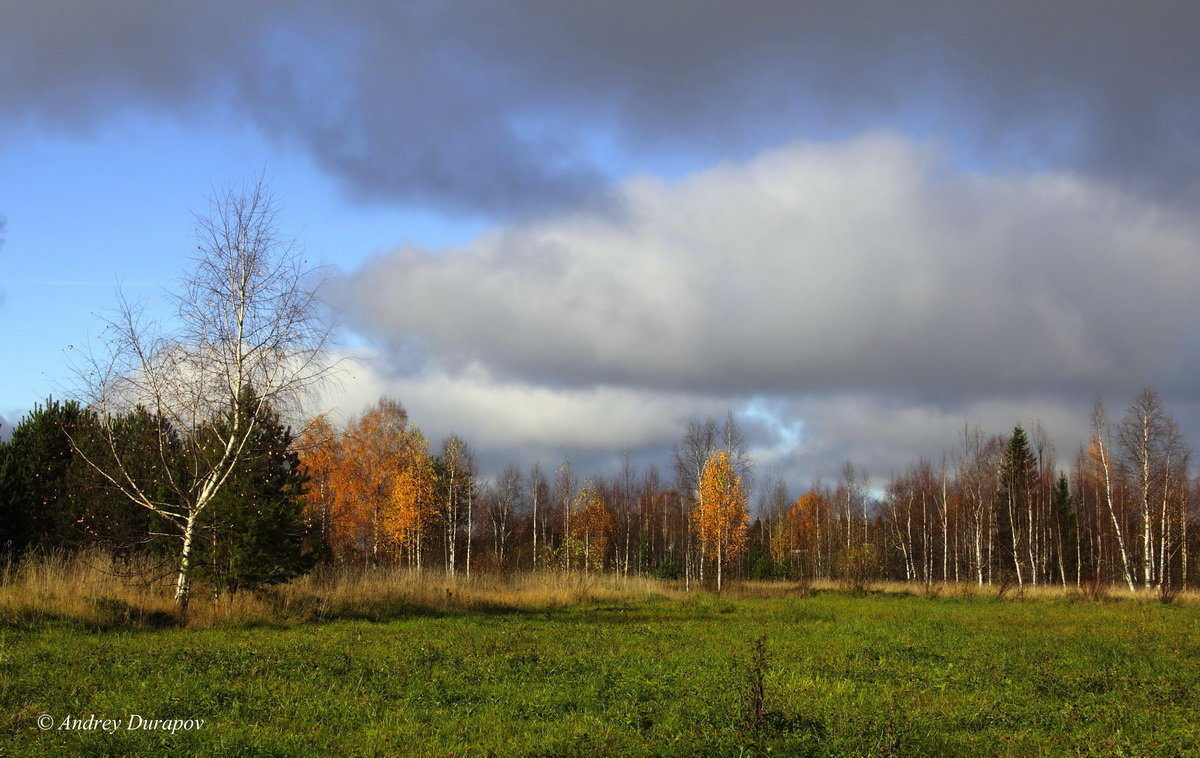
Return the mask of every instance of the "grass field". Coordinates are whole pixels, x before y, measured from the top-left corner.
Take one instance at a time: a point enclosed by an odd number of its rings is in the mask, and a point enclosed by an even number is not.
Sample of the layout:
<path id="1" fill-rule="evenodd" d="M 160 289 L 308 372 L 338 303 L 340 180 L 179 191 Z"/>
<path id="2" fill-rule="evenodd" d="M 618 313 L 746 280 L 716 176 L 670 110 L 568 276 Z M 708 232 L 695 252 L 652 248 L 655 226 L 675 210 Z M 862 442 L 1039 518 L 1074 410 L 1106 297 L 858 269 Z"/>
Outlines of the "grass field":
<path id="1" fill-rule="evenodd" d="M 455 755 L 1179 755 L 1200 754 L 1200 607 L 1129 600 L 1095 602 L 1065 598 L 1005 600 L 874 592 L 864 598 L 830 590 L 800 596 L 720 598 L 708 594 L 654 593 L 639 585 L 635 592 L 605 600 L 603 592 L 525 603 L 452 600 L 392 607 L 391 613 L 321 621 L 248 619 L 155 629 L 143 617 L 132 631 L 56 616 L 10 616 L 0 631 L 0 754 L 7 755 Z M 194 720 L 178 730 L 129 729 L 130 718 Z M 59 729 L 68 718 L 92 716 L 118 722 L 116 729 Z M 762 676 L 762 718 L 755 718 L 751 681 Z M 755 641 L 762 638 L 766 666 L 755 664 Z M 44 714 L 53 728 L 38 728 Z"/>

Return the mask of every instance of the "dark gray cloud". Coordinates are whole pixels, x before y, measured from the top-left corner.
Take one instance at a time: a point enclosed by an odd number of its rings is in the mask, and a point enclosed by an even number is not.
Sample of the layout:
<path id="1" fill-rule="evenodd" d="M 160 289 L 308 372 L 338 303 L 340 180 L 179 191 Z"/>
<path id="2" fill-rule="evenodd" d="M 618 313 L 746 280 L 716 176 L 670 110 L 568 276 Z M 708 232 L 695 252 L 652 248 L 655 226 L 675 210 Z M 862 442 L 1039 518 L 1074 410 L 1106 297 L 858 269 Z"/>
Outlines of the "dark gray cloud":
<path id="1" fill-rule="evenodd" d="M 837 138 L 882 125 L 951 139 L 967 160 L 1054 165 L 1093 171 L 1171 196 L 1193 198 L 1200 164 L 1199 6 L 1189 3 L 962 3 L 935 0 L 913 3 L 640 2 L 426 2 L 196 3 L 114 0 L 106 3 L 40 2 L 7 7 L 0 33 L 0 84 L 6 120 L 81 131 L 118 114 L 152 108 L 192 122 L 232 111 L 282 142 L 305 150 L 356 194 L 489 215 L 555 208 L 603 195 L 614 154 L 630 165 L 675 158 L 691 166 L 724 156 L 739 158 L 798 137 Z"/>
<path id="2" fill-rule="evenodd" d="M 936 462 L 958 450 L 964 426 L 978 427 L 990 434 L 1006 433 L 1019 423 L 1032 430 L 1039 423 L 1049 434 L 1063 468 L 1087 437 L 1092 396 L 1057 397 L 1006 395 L 959 402 L 915 401 L 880 393 L 824 392 L 752 397 L 610 387 L 590 388 L 548 387 L 535 381 L 498 380 L 479 367 L 457 373 L 432 370 L 400 376 L 377 362 L 359 364 L 355 378 L 327 402 L 351 416 L 383 396 L 400 397 L 414 420 L 434 443 L 455 432 L 471 442 L 486 476 L 495 476 L 509 463 L 527 466 L 539 460 L 545 472 L 569 457 L 583 475 L 611 475 L 620 470 L 622 453 L 628 450 L 637 470 L 653 464 L 668 481 L 672 478 L 670 450 L 679 442 L 689 421 L 713 418 L 719 422 L 732 410 L 745 432 L 756 467 L 758 482 L 779 476 L 797 492 L 819 478 L 836 479 L 846 460 L 867 471 L 874 486 L 882 487 L 890 475 L 903 470 L 921 456 Z M 1169 407 L 1187 430 L 1200 429 L 1197 405 L 1172 401 Z M 1131 395 L 1118 393 L 1105 398 L 1113 418 L 1120 415 Z"/>

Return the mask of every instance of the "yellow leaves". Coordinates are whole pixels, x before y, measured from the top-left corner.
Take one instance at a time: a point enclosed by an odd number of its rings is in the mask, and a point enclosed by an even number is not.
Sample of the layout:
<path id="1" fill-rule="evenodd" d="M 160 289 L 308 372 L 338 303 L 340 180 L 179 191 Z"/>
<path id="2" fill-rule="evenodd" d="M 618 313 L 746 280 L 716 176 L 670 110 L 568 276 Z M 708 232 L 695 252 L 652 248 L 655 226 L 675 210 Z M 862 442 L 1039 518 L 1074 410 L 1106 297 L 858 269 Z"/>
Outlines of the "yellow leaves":
<path id="1" fill-rule="evenodd" d="M 707 555 L 717 560 L 728 560 L 741 553 L 745 547 L 748 536 L 748 522 L 747 496 L 742 487 L 741 478 L 732 467 L 728 453 L 723 450 L 717 450 L 708 458 L 701 475 L 699 490 L 700 497 L 693 513 L 697 534 Z"/>
<path id="2" fill-rule="evenodd" d="M 571 521 L 571 537 L 583 545 L 584 561 L 588 568 L 602 569 L 610 546 L 612 537 L 617 525 L 615 518 L 598 492 L 593 487 L 587 487 L 580 492 L 576 499 L 575 508 L 576 512 Z"/>
<path id="3" fill-rule="evenodd" d="M 409 465 L 395 475 L 392 483 L 388 507 L 383 516 L 384 532 L 389 542 L 399 548 L 410 549 L 417 543 L 422 532 L 428 525 L 436 513 L 434 498 L 434 478 L 431 460 L 427 453 L 412 460 Z"/>
<path id="4" fill-rule="evenodd" d="M 768 547 L 773 561 L 779 564 L 785 564 L 794 547 L 791 531 L 788 524 L 774 519 L 770 527 Z"/>
<path id="5" fill-rule="evenodd" d="M 308 497 L 311 512 L 321 515 L 327 529 L 326 538 L 335 550 L 379 552 L 388 548 L 408 548 L 414 545 L 434 514 L 432 464 L 424 435 L 415 427 L 409 427 L 407 413 L 398 402 L 384 398 L 339 434 L 324 417 L 315 418 L 302 433 L 298 445 L 302 463 L 310 477 Z"/>
<path id="6" fill-rule="evenodd" d="M 793 547 L 803 549 L 811 546 L 817 542 L 823 526 L 829 518 L 830 504 L 827 497 L 819 491 L 810 490 L 797 499 L 796 504 L 788 511 L 787 520 L 789 534 Z"/>

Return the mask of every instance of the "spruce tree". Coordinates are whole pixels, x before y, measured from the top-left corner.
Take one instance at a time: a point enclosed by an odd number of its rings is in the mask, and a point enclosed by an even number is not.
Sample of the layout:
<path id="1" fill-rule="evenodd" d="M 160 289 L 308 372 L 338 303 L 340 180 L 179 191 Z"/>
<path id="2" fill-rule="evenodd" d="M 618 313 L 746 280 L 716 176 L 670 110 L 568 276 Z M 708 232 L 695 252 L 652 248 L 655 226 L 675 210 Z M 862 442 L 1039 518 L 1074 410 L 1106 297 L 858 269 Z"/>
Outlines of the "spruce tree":
<path id="1" fill-rule="evenodd" d="M 1077 522 L 1067 474 L 1060 473 L 1056 483 L 1053 495 L 1053 505 L 1058 527 L 1060 557 L 1064 583 L 1069 583 L 1073 578 L 1078 579 L 1079 560 L 1077 534 Z"/>
<path id="2" fill-rule="evenodd" d="M 82 533 L 75 528 L 81 507 L 80 471 L 71 442 L 71 436 L 79 434 L 91 419 L 87 411 L 74 401 L 59 402 L 49 398 L 44 405 L 38 405 L 18 423 L 9 442 L 4 445 L 0 469 L 0 549 L 16 555 L 30 549 L 72 549 L 84 541 Z"/>
<path id="3" fill-rule="evenodd" d="M 80 470 L 81 505 L 77 522 L 91 542 L 117 553 L 139 550 L 161 551 L 168 546 L 160 539 L 152 536 L 166 531 L 166 524 L 161 517 L 137 506 L 97 470 L 96 464 L 109 471 L 118 456 L 125 469 L 137 481 L 148 496 L 158 501 L 169 500 L 172 492 L 186 477 L 179 436 L 165 419 L 150 413 L 146 408 L 139 406 L 125 413 L 109 417 L 106 422 L 112 428 L 102 433 L 96 416 L 71 439 L 76 450 L 75 467 Z"/>
<path id="4" fill-rule="evenodd" d="M 20 482 L 16 474 L 16 464 L 11 452 L 11 445 L 6 441 L 0 441 L 0 559 L 11 555 L 23 544 L 25 531 L 22 521 L 25 514 L 17 509 L 17 503 L 22 502 L 15 497 Z"/>
<path id="5" fill-rule="evenodd" d="M 203 534 L 198 546 L 197 573 L 217 587 L 230 591 L 255 588 L 289 580 L 312 569 L 318 552 L 313 533 L 303 516 L 303 498 L 307 477 L 301 470 L 297 454 L 291 448 L 293 436 L 275 411 L 260 403 L 248 392 L 238 410 L 257 409 L 256 425 L 245 453 L 205 515 Z"/>
<path id="6" fill-rule="evenodd" d="M 119 552 L 147 545 L 152 520 L 129 503 L 88 461 L 101 462 L 113 454 L 101 441 L 96 415 L 75 401 L 59 402 L 51 398 L 26 415 L 14 430 L 12 439 L 0 448 L 0 550 L 15 554 L 32 549 L 71 550 L 94 545 Z M 159 458 L 149 454 L 149 445 L 159 443 L 146 435 L 146 428 L 156 423 L 142 408 L 111 420 L 117 429 L 111 438 L 125 457 L 125 464 L 131 471 L 147 473 L 145 480 L 156 498 L 166 491 L 167 478 L 153 473 Z"/>
<path id="7" fill-rule="evenodd" d="M 1022 548 L 1028 539 L 1028 518 L 1022 518 L 1028 508 L 1031 491 L 1036 475 L 1037 461 L 1030 449 L 1028 439 L 1021 425 L 1016 425 L 1010 438 L 1001 462 L 1000 501 L 997 536 L 999 553 L 1009 558 L 1018 584 L 1024 585 L 1025 575 L 1022 559 Z"/>

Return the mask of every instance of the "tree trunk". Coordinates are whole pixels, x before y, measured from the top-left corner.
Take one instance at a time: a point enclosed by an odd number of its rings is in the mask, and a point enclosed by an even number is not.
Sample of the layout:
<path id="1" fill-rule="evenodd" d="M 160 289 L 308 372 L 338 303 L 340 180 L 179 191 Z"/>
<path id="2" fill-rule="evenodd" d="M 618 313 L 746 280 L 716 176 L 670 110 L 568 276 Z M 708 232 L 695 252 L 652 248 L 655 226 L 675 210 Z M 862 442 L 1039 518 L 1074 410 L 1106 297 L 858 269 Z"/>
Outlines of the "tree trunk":
<path id="1" fill-rule="evenodd" d="M 717 591 L 719 595 L 722 588 L 722 575 L 723 553 L 723 541 L 718 540 L 717 549 L 716 570 L 717 582 Z"/>
<path id="2" fill-rule="evenodd" d="M 532 564 L 535 571 L 537 569 L 538 555 L 538 483 L 535 477 L 532 486 L 533 493 L 532 500 Z"/>
<path id="3" fill-rule="evenodd" d="M 1133 576 L 1131 572 L 1123 535 L 1115 510 L 1107 453 L 1102 438 L 1099 433 L 1097 437 L 1102 468 L 1104 477 L 1105 499 L 1114 529 L 1122 561 L 1122 568 L 1127 585 L 1130 591 L 1134 591 L 1135 587 Z"/>
<path id="4" fill-rule="evenodd" d="M 182 616 L 186 617 L 190 598 L 190 567 L 195 529 L 196 514 L 192 512 L 187 519 L 184 530 L 183 543 L 180 555 L 178 572 L 174 599 Z"/>

